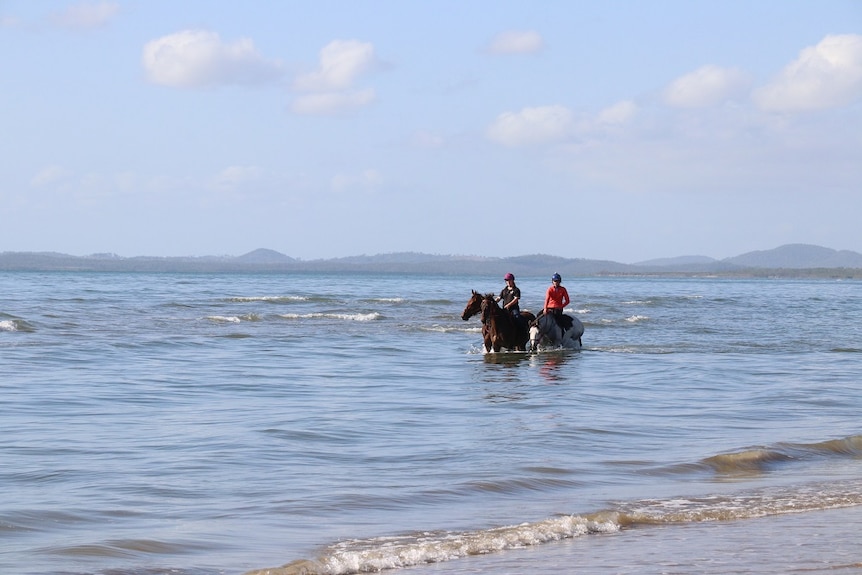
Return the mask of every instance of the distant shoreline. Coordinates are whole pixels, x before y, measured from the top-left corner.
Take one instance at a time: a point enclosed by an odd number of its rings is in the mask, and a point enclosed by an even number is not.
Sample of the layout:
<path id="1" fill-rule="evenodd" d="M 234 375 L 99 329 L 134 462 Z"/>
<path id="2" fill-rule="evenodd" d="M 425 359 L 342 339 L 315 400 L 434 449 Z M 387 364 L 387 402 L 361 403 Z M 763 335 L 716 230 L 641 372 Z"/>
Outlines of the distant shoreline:
<path id="1" fill-rule="evenodd" d="M 746 256 L 724 260 L 681 258 L 662 260 L 660 264 L 625 264 L 604 260 L 570 259 L 540 254 L 505 258 L 495 258 L 475 256 L 445 256 L 414 253 L 387 254 L 320 260 L 303 261 L 268 250 L 257 250 L 243 256 L 167 257 L 123 257 L 112 255 L 74 256 L 59 253 L 9 252 L 0 253 L 0 271 L 67 272 L 233 273 L 348 273 L 477 276 L 501 275 L 510 272 L 522 277 L 540 277 L 556 271 L 569 277 L 768 278 L 831 279 L 862 279 L 862 266 L 788 265 L 788 248 L 773 249 L 783 265 L 768 265 L 770 252 L 763 252 L 765 265 L 743 265 L 732 261 Z M 842 254 L 849 258 L 860 255 L 853 252 L 839 252 L 818 247 L 826 257 Z"/>

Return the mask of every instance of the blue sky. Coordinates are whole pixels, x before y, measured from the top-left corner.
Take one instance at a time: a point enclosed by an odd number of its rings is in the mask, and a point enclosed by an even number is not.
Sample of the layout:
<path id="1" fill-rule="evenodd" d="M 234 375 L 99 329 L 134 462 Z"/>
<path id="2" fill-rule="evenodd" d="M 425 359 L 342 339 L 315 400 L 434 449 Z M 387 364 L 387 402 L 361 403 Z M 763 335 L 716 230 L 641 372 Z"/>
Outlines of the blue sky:
<path id="1" fill-rule="evenodd" d="M 626 262 L 683 255 L 731 256 L 792 242 L 862 251 L 862 2 L 854 0 L 668 1 L 317 1 L 0 1 L 0 251 L 55 251 L 77 255 L 106 252 L 127 256 L 239 255 L 260 247 L 305 259 L 410 251 L 440 254 L 511 256 L 539 253 Z"/>

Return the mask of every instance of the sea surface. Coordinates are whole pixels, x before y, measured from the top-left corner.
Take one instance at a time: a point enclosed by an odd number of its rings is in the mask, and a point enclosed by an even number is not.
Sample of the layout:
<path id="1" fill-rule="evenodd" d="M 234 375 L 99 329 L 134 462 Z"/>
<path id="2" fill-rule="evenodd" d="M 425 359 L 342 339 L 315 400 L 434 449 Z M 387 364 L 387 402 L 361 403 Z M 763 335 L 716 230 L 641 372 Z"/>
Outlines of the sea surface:
<path id="1" fill-rule="evenodd" d="M 380 571 L 417 574 L 707 573 L 862 574 L 862 282 L 848 280 L 563 278 L 573 301 L 567 312 L 584 322 L 583 351 L 484 354 L 478 318 L 459 319 L 472 290 L 499 293 L 503 278 L 351 274 L 0 273 L 0 573 L 7 575 L 77 575 L 344 574 Z M 518 278 L 525 309 L 539 310 L 549 278 Z"/>

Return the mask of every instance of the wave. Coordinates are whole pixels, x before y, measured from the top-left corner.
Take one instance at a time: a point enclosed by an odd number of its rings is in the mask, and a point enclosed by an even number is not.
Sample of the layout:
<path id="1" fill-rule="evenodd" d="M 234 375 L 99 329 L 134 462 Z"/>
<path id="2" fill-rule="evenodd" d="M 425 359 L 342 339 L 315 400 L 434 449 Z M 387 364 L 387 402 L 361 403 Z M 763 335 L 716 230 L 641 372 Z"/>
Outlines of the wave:
<path id="1" fill-rule="evenodd" d="M 297 560 L 280 567 L 251 571 L 245 575 L 347 575 L 403 568 L 458 559 L 464 557 L 527 547 L 598 533 L 611 533 L 630 528 L 716 521 L 737 521 L 786 514 L 797 514 L 858 506 L 862 505 L 862 480 L 816 482 L 694 497 L 677 497 L 615 502 L 606 509 L 584 514 L 563 514 L 536 521 L 475 531 L 428 531 L 393 537 L 379 537 L 341 541 L 324 549 L 317 558 Z M 700 463 L 720 473 L 739 470 L 760 469 L 775 462 L 789 461 L 802 457 L 822 457 L 835 456 L 856 458 L 862 455 L 862 435 L 810 444 L 780 444 L 776 447 L 751 449 L 709 457 Z M 699 466 L 688 465 L 686 470 L 691 471 Z"/>
<path id="2" fill-rule="evenodd" d="M 598 533 L 613 533 L 627 528 L 700 522 L 743 520 L 783 514 L 794 514 L 862 505 L 862 481 L 829 483 L 814 483 L 801 486 L 763 489 L 731 495 L 719 495 L 695 498 L 648 499 L 619 504 L 615 507 L 585 515 L 561 515 L 537 521 L 476 531 L 458 532 L 424 532 L 403 536 L 348 540 L 328 547 L 317 558 L 298 560 L 280 567 L 251 571 L 245 575 L 348 575 L 394 569 L 453 560 L 464 557 L 533 546 Z"/>
<path id="3" fill-rule="evenodd" d="M 240 323 L 244 321 L 250 322 L 261 321 L 261 317 L 256 314 L 249 314 L 241 316 L 223 316 L 219 315 L 207 316 L 206 319 L 215 323 Z"/>
<path id="4" fill-rule="evenodd" d="M 862 505 L 862 481 L 847 481 L 831 483 L 814 483 L 790 487 L 772 488 L 730 495 L 722 495 L 694 498 L 678 498 L 662 500 L 644 500 L 623 504 L 611 514 L 621 528 L 629 526 L 739 520 L 785 514 L 827 510 Z"/>
<path id="5" fill-rule="evenodd" d="M 428 326 L 419 326 L 417 330 L 426 332 L 449 333 L 481 333 L 481 327 L 455 327 L 436 324 Z"/>
<path id="6" fill-rule="evenodd" d="M 650 316 L 638 315 L 633 315 L 620 319 L 616 319 L 607 317 L 601 318 L 597 318 L 591 321 L 582 321 L 586 327 L 594 327 L 601 328 L 616 325 L 621 321 L 632 324 L 650 320 Z"/>
<path id="7" fill-rule="evenodd" d="M 381 313 L 374 312 L 368 313 L 334 313 L 278 314 L 277 317 L 293 320 L 312 319 L 331 319 L 362 322 L 379 320 L 383 317 Z M 215 323 L 230 323 L 253 322 L 263 321 L 263 318 L 258 314 L 255 313 L 242 315 L 214 315 L 206 316 L 206 319 Z"/>
<path id="8" fill-rule="evenodd" d="M 858 457 L 862 455 L 862 434 L 839 439 L 835 439 L 811 444 L 780 443 L 772 447 L 758 447 L 737 452 L 717 455 L 704 459 L 701 463 L 722 475 L 736 475 L 767 472 L 777 465 L 786 462 L 805 460 L 817 457 L 842 456 Z"/>
<path id="9" fill-rule="evenodd" d="M 32 325 L 23 320 L 15 318 L 9 319 L 0 319 L 0 332 L 4 331 L 11 332 L 31 332 L 35 331 Z"/>
<path id="10" fill-rule="evenodd" d="M 333 319 L 353 321 L 373 321 L 381 319 L 383 315 L 377 312 L 371 312 L 369 313 L 354 313 L 350 314 L 342 313 L 317 313 L 295 314 L 279 314 L 279 317 L 286 319 Z"/>
<path id="11" fill-rule="evenodd" d="M 576 516 L 561 516 L 537 522 L 470 532 L 425 532 L 403 537 L 388 537 L 363 540 L 350 540 L 339 543 L 331 547 L 315 560 L 299 560 L 278 568 L 264 569 L 250 572 L 245 575 L 346 575 L 408 567 L 428 563 L 437 563 L 472 555 L 476 555 L 568 539 L 593 532 L 598 533 L 618 531 L 618 526 L 612 522 L 603 523 Z"/>
<path id="12" fill-rule="evenodd" d="M 238 296 L 236 297 L 231 297 L 226 299 L 225 301 L 237 303 L 258 302 L 279 303 L 302 302 L 312 301 L 312 298 L 305 296 Z"/>

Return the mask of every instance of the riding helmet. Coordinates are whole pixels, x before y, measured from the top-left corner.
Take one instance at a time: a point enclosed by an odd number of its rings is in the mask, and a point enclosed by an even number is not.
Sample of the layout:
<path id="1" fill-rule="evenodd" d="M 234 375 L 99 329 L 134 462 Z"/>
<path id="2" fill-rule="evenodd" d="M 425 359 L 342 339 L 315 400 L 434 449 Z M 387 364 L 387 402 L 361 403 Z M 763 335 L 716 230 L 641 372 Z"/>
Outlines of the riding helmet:
<path id="1" fill-rule="evenodd" d="M 509 280 L 514 280 L 515 278 L 513 274 L 511 273 L 506 273 L 504 277 L 504 280 L 508 281 Z"/>
<path id="2" fill-rule="evenodd" d="M 561 281 L 561 277 L 560 274 L 556 273 L 552 276 L 552 281 Z"/>

